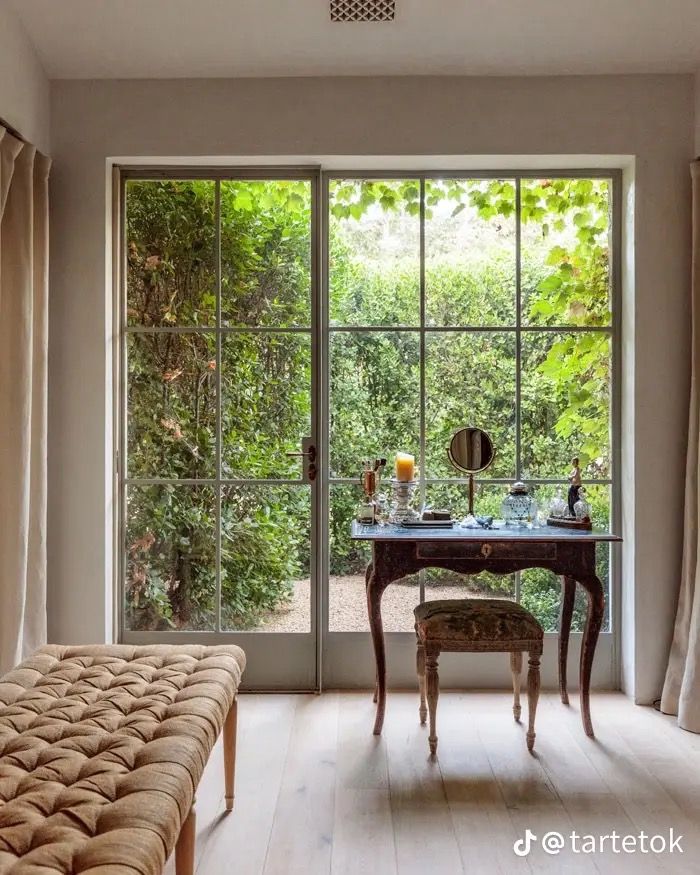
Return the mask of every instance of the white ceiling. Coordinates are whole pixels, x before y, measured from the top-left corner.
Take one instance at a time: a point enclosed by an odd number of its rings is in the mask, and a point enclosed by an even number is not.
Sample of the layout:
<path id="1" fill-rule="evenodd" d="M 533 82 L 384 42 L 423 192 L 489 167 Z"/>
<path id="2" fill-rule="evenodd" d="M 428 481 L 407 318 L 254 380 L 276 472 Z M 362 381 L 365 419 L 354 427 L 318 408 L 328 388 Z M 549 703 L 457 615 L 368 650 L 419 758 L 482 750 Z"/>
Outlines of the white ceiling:
<path id="1" fill-rule="evenodd" d="M 0 0 L 9 4 L 21 18 L 50 78 L 136 78 L 406 74 L 571 74 L 637 72 L 688 72 L 700 68 L 700 0 L 397 0 L 396 22 L 367 24 L 330 23 L 328 0 Z"/>

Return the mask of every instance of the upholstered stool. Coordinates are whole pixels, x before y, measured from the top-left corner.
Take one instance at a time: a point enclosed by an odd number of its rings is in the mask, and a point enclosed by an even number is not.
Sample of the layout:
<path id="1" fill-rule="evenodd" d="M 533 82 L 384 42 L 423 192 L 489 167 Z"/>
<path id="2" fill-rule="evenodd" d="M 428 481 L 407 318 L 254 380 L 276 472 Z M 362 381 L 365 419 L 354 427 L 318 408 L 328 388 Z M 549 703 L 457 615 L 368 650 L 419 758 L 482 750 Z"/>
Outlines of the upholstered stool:
<path id="1" fill-rule="evenodd" d="M 533 751 L 535 736 L 535 718 L 540 686 L 540 659 L 543 648 L 543 629 L 530 613 L 515 602 L 497 599 L 456 599 L 424 602 L 414 609 L 417 643 L 417 669 L 420 693 L 420 722 L 425 725 L 428 710 L 430 717 L 429 747 L 432 754 L 437 751 L 436 714 L 439 691 L 438 658 L 441 652 L 509 652 L 514 692 L 513 714 L 517 722 L 520 718 L 520 679 L 523 651 L 529 652 L 528 689 L 528 729 L 526 737 L 528 750 Z"/>

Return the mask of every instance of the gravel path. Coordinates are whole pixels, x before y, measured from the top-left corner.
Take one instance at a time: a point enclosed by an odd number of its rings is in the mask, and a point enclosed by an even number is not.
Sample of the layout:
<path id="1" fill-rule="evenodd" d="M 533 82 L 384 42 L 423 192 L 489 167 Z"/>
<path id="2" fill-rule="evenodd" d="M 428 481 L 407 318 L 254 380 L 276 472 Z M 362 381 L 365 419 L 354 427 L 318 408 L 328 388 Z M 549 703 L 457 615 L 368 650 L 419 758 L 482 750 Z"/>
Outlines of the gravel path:
<path id="1" fill-rule="evenodd" d="M 368 631 L 364 576 L 331 576 L 329 580 L 329 627 L 331 631 Z M 272 612 L 258 627 L 258 631 L 271 632 L 308 632 L 310 627 L 309 580 L 295 582 L 293 597 L 289 603 Z M 418 584 L 409 581 L 393 583 L 385 592 L 382 601 L 382 614 L 385 631 L 413 631 L 413 609 L 419 600 Z M 430 585 L 425 588 L 425 600 L 461 596 L 478 597 L 476 593 L 468 593 L 465 587 Z"/>

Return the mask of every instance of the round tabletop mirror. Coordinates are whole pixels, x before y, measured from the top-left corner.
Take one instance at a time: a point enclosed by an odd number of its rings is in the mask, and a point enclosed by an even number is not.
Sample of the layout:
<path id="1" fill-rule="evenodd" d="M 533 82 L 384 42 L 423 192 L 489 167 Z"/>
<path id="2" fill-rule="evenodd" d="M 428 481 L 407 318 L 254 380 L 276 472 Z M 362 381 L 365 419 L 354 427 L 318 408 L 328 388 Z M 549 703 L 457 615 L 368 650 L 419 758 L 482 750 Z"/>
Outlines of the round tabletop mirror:
<path id="1" fill-rule="evenodd" d="M 463 472 L 467 473 L 469 478 L 468 505 L 469 514 L 474 515 L 474 475 L 488 468 L 493 461 L 494 455 L 493 443 L 488 433 L 479 428 L 471 427 L 465 427 L 455 433 L 447 450 L 449 458 L 454 467 Z"/>
<path id="2" fill-rule="evenodd" d="M 491 464 L 494 457 L 494 450 L 493 443 L 488 433 L 479 428 L 466 427 L 457 431 L 452 438 L 448 451 L 448 455 L 452 464 L 459 470 L 470 474 L 474 474 L 486 470 Z"/>

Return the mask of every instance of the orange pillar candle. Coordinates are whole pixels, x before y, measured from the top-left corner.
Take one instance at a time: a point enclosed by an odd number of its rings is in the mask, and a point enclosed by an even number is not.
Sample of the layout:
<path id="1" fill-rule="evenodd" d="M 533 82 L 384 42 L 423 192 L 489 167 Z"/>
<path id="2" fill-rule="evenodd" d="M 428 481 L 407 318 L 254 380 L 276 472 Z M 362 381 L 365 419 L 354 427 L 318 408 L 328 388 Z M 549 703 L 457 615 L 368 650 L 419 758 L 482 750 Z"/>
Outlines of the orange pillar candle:
<path id="1" fill-rule="evenodd" d="M 395 466 L 395 476 L 398 481 L 406 482 L 414 480 L 415 470 L 415 460 L 413 455 L 401 452 L 397 452 Z"/>

